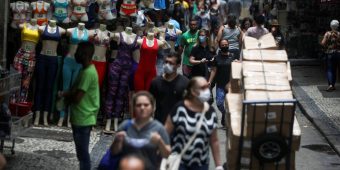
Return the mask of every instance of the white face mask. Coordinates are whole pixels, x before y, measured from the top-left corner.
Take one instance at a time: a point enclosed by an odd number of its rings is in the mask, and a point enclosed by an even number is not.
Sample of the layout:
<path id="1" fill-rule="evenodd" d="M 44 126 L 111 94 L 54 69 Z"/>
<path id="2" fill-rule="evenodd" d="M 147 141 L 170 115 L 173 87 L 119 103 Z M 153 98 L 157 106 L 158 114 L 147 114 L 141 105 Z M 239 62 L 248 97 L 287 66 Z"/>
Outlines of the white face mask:
<path id="1" fill-rule="evenodd" d="M 174 66 L 171 65 L 167 63 L 168 64 L 164 64 L 163 67 L 164 73 L 169 74 L 173 73 L 175 70 L 174 71 Z"/>
<path id="2" fill-rule="evenodd" d="M 200 91 L 198 98 L 202 103 L 205 102 L 209 101 L 211 94 L 210 90 L 208 87 L 207 89 Z"/>

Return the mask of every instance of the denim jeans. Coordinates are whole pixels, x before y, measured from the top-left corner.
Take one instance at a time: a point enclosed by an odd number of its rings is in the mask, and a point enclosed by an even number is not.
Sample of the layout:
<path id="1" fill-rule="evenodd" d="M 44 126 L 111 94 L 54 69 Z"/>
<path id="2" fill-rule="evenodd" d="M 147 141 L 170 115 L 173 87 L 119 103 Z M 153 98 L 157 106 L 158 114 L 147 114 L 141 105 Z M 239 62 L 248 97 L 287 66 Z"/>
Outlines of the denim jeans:
<path id="1" fill-rule="evenodd" d="M 336 80 L 336 74 L 339 60 L 340 56 L 338 52 L 334 52 L 334 53 L 327 54 L 327 72 L 328 84 L 334 86 L 335 86 Z"/>
<path id="2" fill-rule="evenodd" d="M 189 166 L 185 166 L 187 165 L 180 164 L 179 170 L 208 170 L 209 168 L 209 164 L 207 164 L 200 166 L 195 165 Z"/>
<path id="3" fill-rule="evenodd" d="M 76 152 L 79 163 L 79 166 L 80 170 L 90 170 L 91 168 L 91 161 L 89 151 L 90 133 L 92 129 L 92 126 L 78 126 L 72 125 L 73 135 L 74 140 L 76 148 Z"/>
<path id="4" fill-rule="evenodd" d="M 224 105 L 225 101 L 225 98 L 226 92 L 224 88 L 225 87 L 222 87 L 216 86 L 216 103 L 217 107 L 221 113 L 222 114 L 222 118 L 221 123 L 223 126 L 225 123 L 225 118 L 226 110 Z"/>

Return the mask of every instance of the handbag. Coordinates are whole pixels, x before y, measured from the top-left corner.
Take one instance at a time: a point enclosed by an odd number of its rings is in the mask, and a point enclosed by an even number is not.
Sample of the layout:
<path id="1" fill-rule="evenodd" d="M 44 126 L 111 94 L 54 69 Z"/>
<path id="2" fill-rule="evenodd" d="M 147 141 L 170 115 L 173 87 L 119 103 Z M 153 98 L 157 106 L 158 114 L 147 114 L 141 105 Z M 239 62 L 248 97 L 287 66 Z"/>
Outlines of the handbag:
<path id="1" fill-rule="evenodd" d="M 97 169 L 100 170 L 113 170 L 118 169 L 119 163 L 121 159 L 123 154 L 121 153 L 116 155 L 112 155 L 110 147 L 102 158 L 99 164 Z M 132 126 L 132 120 L 130 119 L 126 125 L 123 130 L 126 131 L 127 131 L 130 126 Z"/>
<path id="2" fill-rule="evenodd" d="M 184 147 L 180 154 L 175 153 L 171 153 L 168 158 L 163 158 L 161 163 L 160 170 L 178 170 L 181 162 L 182 157 L 190 146 L 196 137 L 203 123 L 203 120 L 205 116 L 205 114 L 208 110 L 209 108 L 209 104 L 206 102 L 205 101 L 203 111 L 197 124 L 195 133 L 191 136 L 189 140 Z"/>

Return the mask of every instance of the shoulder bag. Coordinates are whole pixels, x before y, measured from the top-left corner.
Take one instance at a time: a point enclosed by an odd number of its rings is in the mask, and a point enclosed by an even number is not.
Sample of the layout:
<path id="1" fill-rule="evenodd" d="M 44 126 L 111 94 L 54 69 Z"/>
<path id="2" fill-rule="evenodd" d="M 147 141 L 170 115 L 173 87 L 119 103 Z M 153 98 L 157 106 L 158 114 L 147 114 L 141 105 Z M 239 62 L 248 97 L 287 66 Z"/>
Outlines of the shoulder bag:
<path id="1" fill-rule="evenodd" d="M 181 162 L 182 157 L 190 146 L 196 137 L 203 123 L 204 117 L 205 117 L 205 113 L 209 110 L 209 104 L 206 102 L 205 101 L 203 111 L 198 123 L 197 122 L 196 130 L 192 136 L 190 138 L 184 147 L 180 154 L 175 153 L 171 153 L 168 158 L 163 158 L 161 163 L 160 170 L 178 170 Z"/>

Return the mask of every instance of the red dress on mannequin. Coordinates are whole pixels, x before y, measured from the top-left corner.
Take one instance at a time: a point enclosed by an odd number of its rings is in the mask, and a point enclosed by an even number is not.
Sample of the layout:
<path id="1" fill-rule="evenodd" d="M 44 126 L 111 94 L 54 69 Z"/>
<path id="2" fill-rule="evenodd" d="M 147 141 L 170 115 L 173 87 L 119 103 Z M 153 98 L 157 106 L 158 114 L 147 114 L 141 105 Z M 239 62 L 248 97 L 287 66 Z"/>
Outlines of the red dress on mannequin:
<path id="1" fill-rule="evenodd" d="M 157 39 L 154 38 L 154 45 L 150 48 L 146 43 L 146 39 L 144 36 L 140 51 L 140 60 L 135 74 L 134 81 L 135 91 L 148 90 L 149 90 L 151 82 L 154 77 L 156 77 L 156 63 L 158 51 L 159 45 L 158 47 Z"/>

